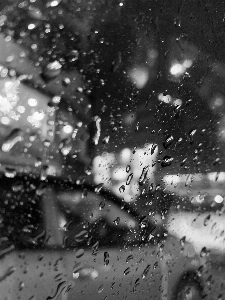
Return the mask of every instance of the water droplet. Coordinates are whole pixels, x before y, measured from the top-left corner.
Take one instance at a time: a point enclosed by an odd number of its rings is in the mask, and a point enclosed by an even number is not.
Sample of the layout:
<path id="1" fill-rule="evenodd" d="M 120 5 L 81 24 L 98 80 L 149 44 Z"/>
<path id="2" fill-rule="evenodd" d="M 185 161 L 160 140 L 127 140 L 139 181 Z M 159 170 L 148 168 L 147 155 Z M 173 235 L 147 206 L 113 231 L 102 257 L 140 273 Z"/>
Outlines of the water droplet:
<path id="1" fill-rule="evenodd" d="M 120 221 L 120 218 L 118 217 L 112 222 L 116 225 L 119 225 Z"/>
<path id="2" fill-rule="evenodd" d="M 170 166 L 172 163 L 174 159 L 172 156 L 165 156 L 161 162 L 161 166 L 164 167 Z"/>
<path id="3" fill-rule="evenodd" d="M 185 158 L 181 161 L 180 166 L 182 166 L 186 163 L 187 159 L 188 158 Z"/>
<path id="4" fill-rule="evenodd" d="M 7 167 L 5 169 L 5 176 L 9 178 L 14 178 L 15 177 L 17 173 L 16 169 Z"/>
<path id="5" fill-rule="evenodd" d="M 16 183 L 12 185 L 12 190 L 15 192 L 23 191 L 24 187 L 22 183 L 20 182 L 16 182 Z"/>
<path id="6" fill-rule="evenodd" d="M 104 291 L 104 286 L 105 285 L 101 284 L 98 289 L 98 293 L 102 293 L 103 289 Z"/>
<path id="7" fill-rule="evenodd" d="M 149 263 L 146 268 L 144 270 L 142 275 L 142 279 L 146 278 L 146 276 L 147 276 L 149 271 L 151 267 L 151 266 Z"/>
<path id="8" fill-rule="evenodd" d="M 108 252 L 104 252 L 104 262 L 106 266 L 107 264 L 108 266 L 109 262 L 110 257 Z"/>
<path id="9" fill-rule="evenodd" d="M 69 60 L 69 62 L 72 62 L 70 63 L 77 61 L 79 57 L 79 53 L 78 50 L 72 50 L 72 52 L 71 50 L 67 56 Z"/>
<path id="10" fill-rule="evenodd" d="M 131 169 L 131 166 L 129 165 L 127 165 L 126 170 L 127 173 L 129 173 Z"/>
<path id="11" fill-rule="evenodd" d="M 4 274 L 0 276 L 0 282 L 4 281 L 4 280 L 14 273 L 16 269 L 15 267 L 9 267 Z"/>
<path id="12" fill-rule="evenodd" d="M 104 185 L 104 183 L 102 183 L 98 184 L 95 188 L 95 192 L 98 193 L 100 192 Z"/>
<path id="13" fill-rule="evenodd" d="M 70 78 L 66 78 L 62 79 L 62 84 L 66 87 L 71 84 Z"/>
<path id="14" fill-rule="evenodd" d="M 103 138 L 103 142 L 104 144 L 108 144 L 109 142 L 110 136 L 107 136 Z"/>
<path id="15" fill-rule="evenodd" d="M 157 261 L 153 266 L 153 269 L 156 269 L 158 266 L 159 265 Z"/>
<path id="16" fill-rule="evenodd" d="M 163 144 L 164 148 L 166 149 L 173 143 L 174 139 L 175 138 L 171 135 L 167 137 Z"/>
<path id="17" fill-rule="evenodd" d="M 200 266 L 197 271 L 197 275 L 200 277 L 201 277 L 203 270 L 203 266 Z"/>
<path id="18" fill-rule="evenodd" d="M 52 79 L 53 79 L 58 76 L 61 72 L 62 65 L 57 61 L 56 61 L 49 63 L 45 69 L 42 74 L 43 79 L 47 80 Z"/>
<path id="19" fill-rule="evenodd" d="M 105 206 L 105 201 L 103 200 L 99 205 L 99 210 L 103 210 Z"/>
<path id="20" fill-rule="evenodd" d="M 181 137 L 177 140 L 177 141 L 175 145 L 176 148 L 178 148 L 181 144 L 183 140 Z"/>
<path id="21" fill-rule="evenodd" d="M 181 238 L 180 240 L 180 244 L 183 248 L 184 247 L 186 240 L 186 236 L 185 236 Z"/>
<path id="22" fill-rule="evenodd" d="M 25 283 L 24 282 L 20 282 L 19 285 L 19 291 L 20 291 L 25 287 Z"/>
<path id="23" fill-rule="evenodd" d="M 146 217 L 143 217 L 140 224 L 141 228 L 143 228 L 147 227 L 148 223 L 148 221 Z"/>
<path id="24" fill-rule="evenodd" d="M 139 179 L 139 185 L 143 185 L 145 182 L 147 178 L 147 174 L 149 169 L 149 166 L 147 166 L 143 168 L 142 173 Z"/>
<path id="25" fill-rule="evenodd" d="M 124 275 L 128 275 L 129 274 L 131 270 L 130 271 L 130 267 L 129 267 L 125 269 L 124 274 Z"/>
<path id="26" fill-rule="evenodd" d="M 151 148 L 151 155 L 153 155 L 157 147 L 157 144 L 153 144 Z"/>
<path id="27" fill-rule="evenodd" d="M 203 247 L 200 253 L 200 257 L 205 257 L 208 253 L 207 249 L 205 248 L 207 247 Z"/>
<path id="28" fill-rule="evenodd" d="M 208 226 L 207 225 L 210 219 L 211 215 L 209 214 L 204 220 L 204 226 Z"/>
<path id="29" fill-rule="evenodd" d="M 178 27 L 181 27 L 181 20 L 179 16 L 175 18 L 174 21 L 174 25 Z"/>
<path id="30" fill-rule="evenodd" d="M 59 148 L 60 149 L 62 154 L 65 156 L 69 154 L 71 152 L 72 148 L 72 142 L 71 138 L 67 138 L 65 139 L 60 143 Z"/>
<path id="31" fill-rule="evenodd" d="M 83 256 L 84 254 L 84 249 L 81 249 L 77 250 L 75 254 L 77 258 L 79 258 Z"/>
<path id="32" fill-rule="evenodd" d="M 80 233 L 75 236 L 75 241 L 77 242 L 81 242 L 86 239 L 88 238 L 88 234 L 87 230 L 82 230 Z"/>
<path id="33" fill-rule="evenodd" d="M 41 158 L 36 158 L 35 163 L 35 167 L 37 167 L 41 166 L 42 162 Z"/>
<path id="34" fill-rule="evenodd" d="M 149 187 L 149 191 L 152 192 L 154 190 L 154 186 L 152 182 Z"/>
<path id="35" fill-rule="evenodd" d="M 112 71 L 115 72 L 116 72 L 120 65 L 122 61 L 122 56 L 120 51 L 119 51 L 115 60 L 113 63 L 113 66 Z"/>
<path id="36" fill-rule="evenodd" d="M 129 176 L 127 178 L 126 185 L 129 185 L 130 184 L 133 177 L 133 173 L 129 174 Z"/>
<path id="37" fill-rule="evenodd" d="M 47 185 L 46 187 L 46 185 L 42 183 L 43 184 L 40 184 L 38 188 L 36 190 L 36 194 L 39 196 L 43 195 L 46 190 Z"/>
<path id="38" fill-rule="evenodd" d="M 125 191 L 125 186 L 123 184 L 121 187 L 120 185 L 119 192 L 122 193 Z"/>
<path id="39" fill-rule="evenodd" d="M 46 300 L 56 300 L 59 296 L 59 295 L 63 294 L 62 295 L 66 293 L 74 286 L 74 282 L 68 282 L 64 281 L 60 283 L 59 283 L 56 289 L 56 291 L 54 295 L 52 296 L 48 296 Z"/>
<path id="40" fill-rule="evenodd" d="M 23 141 L 24 137 L 22 136 L 24 135 L 22 131 L 23 130 L 18 129 L 14 129 L 6 138 L 2 145 L 2 151 L 4 152 L 8 152 L 19 142 Z"/>
<path id="41" fill-rule="evenodd" d="M 29 8 L 28 15 L 32 18 L 38 20 L 43 20 L 44 18 L 42 12 L 40 11 L 41 10 L 35 7 L 31 6 Z"/>
<path id="42" fill-rule="evenodd" d="M 47 165 L 43 165 L 42 168 L 40 176 L 40 178 L 43 182 L 47 177 L 48 173 L 48 166 Z"/>
<path id="43" fill-rule="evenodd" d="M 93 249 L 92 254 L 93 256 L 97 255 L 99 248 L 99 241 L 97 241 L 92 247 L 92 251 Z"/>
<path id="44" fill-rule="evenodd" d="M 127 263 L 135 257 L 133 255 L 129 255 L 126 260 Z"/>
<path id="45" fill-rule="evenodd" d="M 95 145 L 98 145 L 99 140 L 101 132 L 101 127 L 100 122 L 101 124 L 101 118 L 97 116 L 96 117 L 95 115 L 94 120 L 96 123 L 96 132 L 93 138 L 93 141 Z"/>
<path id="46" fill-rule="evenodd" d="M 54 7 L 58 6 L 61 2 L 63 0 L 54 0 L 47 2 L 46 6 L 49 7 Z"/>
<path id="47" fill-rule="evenodd" d="M 195 135 L 197 131 L 198 130 L 194 129 L 190 131 L 188 135 L 189 140 L 190 144 L 193 144 L 194 140 L 194 135 Z"/>

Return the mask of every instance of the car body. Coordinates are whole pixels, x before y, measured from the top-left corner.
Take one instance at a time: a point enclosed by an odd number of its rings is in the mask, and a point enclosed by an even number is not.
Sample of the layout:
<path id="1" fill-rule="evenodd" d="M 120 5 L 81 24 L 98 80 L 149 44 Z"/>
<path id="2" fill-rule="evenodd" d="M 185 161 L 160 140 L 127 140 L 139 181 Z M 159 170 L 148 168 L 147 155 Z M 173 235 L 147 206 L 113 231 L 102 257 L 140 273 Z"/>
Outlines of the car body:
<path id="1" fill-rule="evenodd" d="M 174 294 L 181 279 L 186 273 L 194 274 L 198 263 L 194 253 L 191 257 L 182 252 L 182 246 L 179 239 L 167 235 L 165 230 L 150 222 L 147 216 L 140 215 L 135 206 L 129 205 L 102 187 L 96 187 L 92 184 L 82 183 L 78 184 L 67 180 L 51 177 L 44 180 L 26 175 L 9 178 L 3 175 L 0 179 L 1 233 L 1 261 L 0 276 L 1 300 L 30 299 L 155 299 L 173 299 Z M 173 287 L 169 281 L 172 277 Z"/>
<path id="2" fill-rule="evenodd" d="M 169 210 L 166 220 L 166 226 L 169 234 L 183 241 L 184 248 L 187 248 L 197 255 L 196 266 L 198 269 L 196 278 L 201 284 L 202 292 L 206 299 L 222 299 L 225 294 L 223 283 L 225 271 L 224 262 L 224 257 L 225 241 L 224 234 L 225 230 L 224 209 L 224 200 L 225 192 L 224 188 L 225 172 L 210 173 L 183 174 L 177 175 L 167 175 L 164 179 L 167 192 L 173 193 L 173 202 Z"/>

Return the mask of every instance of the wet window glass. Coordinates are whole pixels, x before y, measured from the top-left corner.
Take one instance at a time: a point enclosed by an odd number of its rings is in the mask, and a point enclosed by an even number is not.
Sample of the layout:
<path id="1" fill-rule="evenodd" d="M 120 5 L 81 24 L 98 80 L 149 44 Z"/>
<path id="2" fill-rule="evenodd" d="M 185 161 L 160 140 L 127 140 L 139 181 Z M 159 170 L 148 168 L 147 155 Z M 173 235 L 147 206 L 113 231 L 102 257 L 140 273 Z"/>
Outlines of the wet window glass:
<path id="1" fill-rule="evenodd" d="M 221 300 L 225 298 L 224 267 L 225 227 L 224 223 L 225 203 L 225 95 L 224 84 L 225 76 L 224 37 L 225 5 L 222 1 L 162 0 L 0 0 L 0 260 L 0 299 L 69 299 L 83 300 L 90 299 L 148 299 L 157 300 L 214 299 Z"/>

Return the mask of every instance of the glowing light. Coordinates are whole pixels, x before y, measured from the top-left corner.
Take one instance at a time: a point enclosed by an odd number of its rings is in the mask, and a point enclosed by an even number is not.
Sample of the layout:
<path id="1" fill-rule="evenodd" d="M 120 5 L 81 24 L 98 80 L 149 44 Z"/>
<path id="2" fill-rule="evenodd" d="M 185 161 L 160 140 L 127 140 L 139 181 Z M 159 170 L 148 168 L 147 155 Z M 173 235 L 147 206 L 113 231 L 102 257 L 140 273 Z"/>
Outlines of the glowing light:
<path id="1" fill-rule="evenodd" d="M 41 122 L 34 119 L 33 116 L 28 116 L 27 119 L 28 122 L 32 124 L 32 126 L 37 127 L 35 128 L 40 128 L 41 126 Z"/>
<path id="2" fill-rule="evenodd" d="M 73 131 L 73 127 L 71 125 L 67 125 L 62 128 L 62 129 L 65 134 L 71 134 Z"/>
<path id="3" fill-rule="evenodd" d="M 131 158 L 132 151 L 128 148 L 126 148 L 122 150 L 120 154 L 120 159 L 121 163 L 125 165 L 129 163 Z"/>
<path id="4" fill-rule="evenodd" d="M 218 203 L 222 203 L 223 201 L 223 197 L 220 195 L 216 195 L 214 199 L 215 202 Z"/>
<path id="5" fill-rule="evenodd" d="M 170 73 L 175 76 L 178 76 L 184 73 L 186 69 L 182 64 L 177 63 L 173 65 L 170 70 Z"/>
<path id="6" fill-rule="evenodd" d="M 5 125 L 8 125 L 10 123 L 10 119 L 7 117 L 2 117 L 1 119 L 1 123 Z"/>
<path id="7" fill-rule="evenodd" d="M 174 106 L 181 106 L 182 104 L 182 100 L 180 99 L 176 99 L 173 103 Z"/>
<path id="8" fill-rule="evenodd" d="M 177 63 L 179 62 L 174 63 L 170 69 L 171 76 L 172 75 L 177 77 L 185 73 L 187 69 L 191 67 L 193 63 L 193 61 L 189 59 L 185 59 L 182 63 Z"/>
<path id="9" fill-rule="evenodd" d="M 36 27 L 35 24 L 31 23 L 33 24 L 29 24 L 28 27 L 29 30 L 32 30 Z"/>
<path id="10" fill-rule="evenodd" d="M 38 112 L 37 110 L 36 112 L 34 112 L 32 116 L 35 121 L 39 121 L 44 120 L 42 119 L 46 116 L 45 115 L 43 111 Z"/>
<path id="11" fill-rule="evenodd" d="M 50 2 L 47 4 L 47 6 L 54 7 L 58 6 L 61 1 L 62 0 L 54 0 Z"/>
<path id="12" fill-rule="evenodd" d="M 169 95 L 165 95 L 162 93 L 161 92 L 158 96 L 158 99 L 163 102 L 168 104 L 172 102 L 172 97 Z"/>
<path id="13" fill-rule="evenodd" d="M 138 67 L 131 69 L 128 73 L 130 80 L 138 89 L 140 89 L 144 87 L 148 81 L 149 77 L 149 72 L 147 68 L 141 67 Z"/>
<path id="14" fill-rule="evenodd" d="M 195 198 L 196 202 L 201 203 L 203 202 L 205 197 L 203 196 L 205 195 L 197 195 Z"/>
<path id="15" fill-rule="evenodd" d="M 115 180 L 120 180 L 118 181 L 125 180 L 126 180 L 127 176 L 126 168 L 125 167 L 121 168 L 123 167 L 117 167 L 113 170 L 112 174 L 112 178 Z"/>
<path id="16" fill-rule="evenodd" d="M 38 105 L 36 104 L 38 103 L 36 99 L 32 98 L 29 98 L 28 101 L 28 105 L 33 107 Z"/>
<path id="17" fill-rule="evenodd" d="M 25 107 L 23 106 L 19 106 L 18 105 L 17 110 L 19 113 L 24 113 L 25 111 Z"/>

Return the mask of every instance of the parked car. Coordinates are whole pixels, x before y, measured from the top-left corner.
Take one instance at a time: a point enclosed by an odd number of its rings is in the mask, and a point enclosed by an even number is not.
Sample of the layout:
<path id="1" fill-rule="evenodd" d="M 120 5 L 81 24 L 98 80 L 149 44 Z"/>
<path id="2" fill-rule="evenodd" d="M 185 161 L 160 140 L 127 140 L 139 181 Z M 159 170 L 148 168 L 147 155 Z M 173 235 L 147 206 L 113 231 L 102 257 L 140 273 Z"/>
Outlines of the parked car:
<path id="1" fill-rule="evenodd" d="M 164 180 L 167 192 L 173 194 L 173 199 L 166 220 L 166 226 L 169 234 L 181 240 L 184 246 L 197 255 L 199 266 L 197 276 L 201 281 L 203 292 L 207 299 L 222 299 L 225 295 L 223 279 L 224 279 L 224 257 L 225 241 L 224 234 L 225 230 L 224 209 L 224 201 L 225 191 L 224 186 L 225 172 L 211 172 L 209 173 L 183 174 L 177 175 L 168 175 L 164 177 Z"/>
<path id="2" fill-rule="evenodd" d="M 11 178 L 1 175 L 0 182 L 0 252 L 1 259 L 0 280 L 1 300 L 30 299 L 119 299 L 176 299 L 180 284 L 184 284 L 184 275 L 189 278 L 185 283 L 197 285 L 199 296 L 201 291 L 195 280 L 196 271 L 199 264 L 195 254 L 190 255 L 177 238 L 168 235 L 163 228 L 152 223 L 147 215 L 140 215 L 136 207 L 126 203 L 105 189 L 86 183 L 79 184 L 57 178 L 51 177 L 44 180 L 26 175 Z M 173 286 L 169 281 L 172 276 L 173 280 Z"/>

